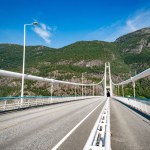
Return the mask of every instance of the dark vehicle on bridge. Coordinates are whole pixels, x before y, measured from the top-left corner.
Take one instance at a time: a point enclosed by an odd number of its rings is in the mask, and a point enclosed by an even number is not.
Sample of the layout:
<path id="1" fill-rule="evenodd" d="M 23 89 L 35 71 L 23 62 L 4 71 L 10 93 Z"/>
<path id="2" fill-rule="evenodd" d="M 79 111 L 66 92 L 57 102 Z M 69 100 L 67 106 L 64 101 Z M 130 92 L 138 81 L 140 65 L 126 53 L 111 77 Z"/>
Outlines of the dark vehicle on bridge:
<path id="1" fill-rule="evenodd" d="M 107 97 L 110 97 L 110 93 L 111 92 L 107 91 Z"/>

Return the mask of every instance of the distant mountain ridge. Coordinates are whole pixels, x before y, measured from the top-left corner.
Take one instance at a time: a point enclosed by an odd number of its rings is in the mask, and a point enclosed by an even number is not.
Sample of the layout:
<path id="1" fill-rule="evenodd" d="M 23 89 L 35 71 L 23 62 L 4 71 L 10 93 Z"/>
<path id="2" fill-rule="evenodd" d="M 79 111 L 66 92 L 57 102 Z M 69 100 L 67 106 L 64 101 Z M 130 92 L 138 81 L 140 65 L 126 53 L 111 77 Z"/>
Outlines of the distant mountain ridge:
<path id="1" fill-rule="evenodd" d="M 88 72 L 87 78 L 88 82 L 95 82 L 99 81 L 103 74 L 104 70 L 104 63 L 108 61 L 111 63 L 111 68 L 114 82 L 118 82 L 122 79 L 126 79 L 132 75 L 134 75 L 135 71 L 138 73 L 150 67 L 150 28 L 145 28 L 140 30 L 139 30 L 120 37 L 115 42 L 111 42 L 93 41 L 80 41 L 58 49 L 41 46 L 26 46 L 26 58 L 25 73 L 30 74 L 51 78 L 54 77 L 61 80 L 70 80 L 80 81 L 82 72 Z M 0 44 L 0 69 L 8 70 L 13 71 L 22 72 L 22 62 L 23 46 L 14 44 Z M 0 95 L 17 95 L 16 92 L 10 90 L 10 91 L 5 94 L 0 91 Z M 41 93 L 36 93 L 36 90 L 33 91 L 31 88 L 28 88 L 32 91 L 31 93 L 27 92 L 29 95 L 40 94 L 44 95 Z M 6 86 L 7 81 L 6 83 L 1 84 L 1 86 Z M 71 78 L 76 75 L 76 79 Z M 38 87 L 35 83 L 35 89 Z M 48 90 L 46 93 L 49 94 Z M 0 79 L 0 83 L 2 82 Z"/>

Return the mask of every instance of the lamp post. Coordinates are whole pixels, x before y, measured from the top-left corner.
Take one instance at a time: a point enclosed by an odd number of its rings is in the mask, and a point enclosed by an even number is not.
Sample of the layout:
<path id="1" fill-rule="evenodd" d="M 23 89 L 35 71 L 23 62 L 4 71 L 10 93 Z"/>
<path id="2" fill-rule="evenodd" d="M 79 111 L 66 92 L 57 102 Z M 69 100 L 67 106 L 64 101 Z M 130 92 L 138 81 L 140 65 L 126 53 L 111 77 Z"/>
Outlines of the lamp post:
<path id="1" fill-rule="evenodd" d="M 21 93 L 21 106 L 23 102 L 24 90 L 24 77 L 25 63 L 25 49 L 26 35 L 26 26 L 36 25 L 34 26 L 38 25 L 38 22 L 34 22 L 31 24 L 24 24 L 24 41 L 23 54 L 23 62 L 22 75 L 22 80 Z"/>
<path id="2" fill-rule="evenodd" d="M 83 77 L 84 79 L 83 75 L 88 72 L 84 72 L 83 74 L 82 72 L 82 97 L 83 95 Z"/>
<path id="3" fill-rule="evenodd" d="M 134 101 L 135 99 L 135 81 L 133 81 L 133 89 Z"/>
<path id="4" fill-rule="evenodd" d="M 75 100 L 76 98 L 76 92 L 77 94 L 76 89 L 76 83 L 75 86 Z M 76 76 L 73 76 L 74 79 Z"/>
<path id="5" fill-rule="evenodd" d="M 93 83 L 93 97 L 94 95 L 94 81 Z"/>
<path id="6" fill-rule="evenodd" d="M 82 74 L 82 98 L 83 96 L 83 72 Z"/>
<path id="7" fill-rule="evenodd" d="M 122 95 L 124 98 L 124 85 L 122 83 Z"/>
<path id="8" fill-rule="evenodd" d="M 76 98 L 76 84 L 75 86 L 75 100 Z"/>
<path id="9" fill-rule="evenodd" d="M 53 98 L 52 100 L 53 96 L 52 98 L 53 94 L 53 81 L 51 84 L 51 104 L 52 102 Z"/>
<path id="10" fill-rule="evenodd" d="M 118 86 L 118 97 L 120 93 L 119 86 L 118 84 Z"/>
<path id="11" fill-rule="evenodd" d="M 85 97 L 87 93 L 86 90 L 87 90 L 86 87 L 87 88 L 85 84 L 85 95 Z"/>

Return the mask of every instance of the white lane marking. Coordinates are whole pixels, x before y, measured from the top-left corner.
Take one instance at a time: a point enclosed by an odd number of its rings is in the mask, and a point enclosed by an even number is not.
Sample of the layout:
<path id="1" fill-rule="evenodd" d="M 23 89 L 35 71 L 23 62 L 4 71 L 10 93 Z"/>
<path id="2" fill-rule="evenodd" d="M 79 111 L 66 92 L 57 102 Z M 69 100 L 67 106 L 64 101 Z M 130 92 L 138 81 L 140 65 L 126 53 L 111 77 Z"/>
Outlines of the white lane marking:
<path id="1" fill-rule="evenodd" d="M 65 134 L 65 137 L 58 142 L 52 149 L 53 150 L 57 150 L 60 145 L 74 132 L 87 118 L 101 105 L 104 100 L 100 103 L 100 104 L 93 109 L 90 113 L 77 124 L 66 136 Z"/>

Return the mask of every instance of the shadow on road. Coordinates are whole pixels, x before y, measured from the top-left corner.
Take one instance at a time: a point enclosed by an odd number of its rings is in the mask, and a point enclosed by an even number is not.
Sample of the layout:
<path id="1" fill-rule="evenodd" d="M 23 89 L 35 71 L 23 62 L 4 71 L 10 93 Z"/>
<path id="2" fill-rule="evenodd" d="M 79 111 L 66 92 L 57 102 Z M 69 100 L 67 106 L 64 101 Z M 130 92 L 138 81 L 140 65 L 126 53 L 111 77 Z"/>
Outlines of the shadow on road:
<path id="1" fill-rule="evenodd" d="M 140 115 L 145 118 L 149 120 L 150 122 L 150 116 L 149 115 L 144 113 L 145 112 L 142 112 L 139 110 L 124 103 L 116 99 L 115 100 L 127 107 Z"/>

